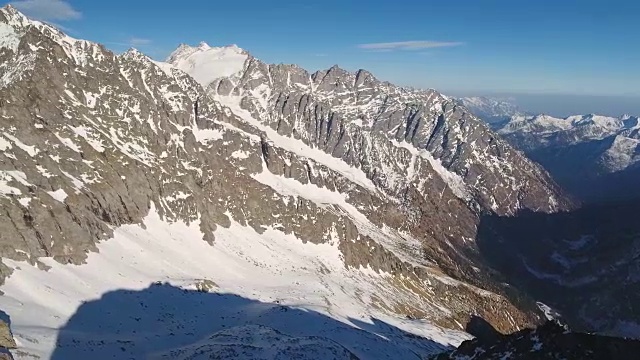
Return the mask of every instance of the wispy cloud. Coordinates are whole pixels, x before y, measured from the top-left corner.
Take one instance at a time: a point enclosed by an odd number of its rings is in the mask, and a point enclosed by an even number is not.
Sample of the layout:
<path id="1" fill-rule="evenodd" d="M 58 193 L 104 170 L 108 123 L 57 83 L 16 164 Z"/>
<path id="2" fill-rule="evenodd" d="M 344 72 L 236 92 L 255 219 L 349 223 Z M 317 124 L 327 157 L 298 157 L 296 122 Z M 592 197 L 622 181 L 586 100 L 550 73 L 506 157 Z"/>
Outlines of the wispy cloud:
<path id="1" fill-rule="evenodd" d="M 125 41 L 107 41 L 103 42 L 104 44 L 121 46 L 130 47 L 143 47 L 147 46 L 152 45 L 153 41 L 149 39 L 133 37 Z"/>
<path id="2" fill-rule="evenodd" d="M 20 0 L 11 2 L 10 4 L 28 16 L 39 20 L 50 21 L 57 21 L 74 20 L 82 18 L 82 13 L 72 7 L 68 2 L 61 0 Z"/>
<path id="3" fill-rule="evenodd" d="M 144 38 L 141 38 L 133 37 L 129 39 L 129 44 L 133 46 L 141 46 L 148 45 L 152 44 L 152 40 Z"/>
<path id="4" fill-rule="evenodd" d="M 454 42 L 432 41 L 402 41 L 398 42 L 374 43 L 361 44 L 357 45 L 358 48 L 366 50 L 375 51 L 413 50 L 420 50 L 434 48 L 448 47 L 452 47 L 464 45 L 464 42 Z"/>

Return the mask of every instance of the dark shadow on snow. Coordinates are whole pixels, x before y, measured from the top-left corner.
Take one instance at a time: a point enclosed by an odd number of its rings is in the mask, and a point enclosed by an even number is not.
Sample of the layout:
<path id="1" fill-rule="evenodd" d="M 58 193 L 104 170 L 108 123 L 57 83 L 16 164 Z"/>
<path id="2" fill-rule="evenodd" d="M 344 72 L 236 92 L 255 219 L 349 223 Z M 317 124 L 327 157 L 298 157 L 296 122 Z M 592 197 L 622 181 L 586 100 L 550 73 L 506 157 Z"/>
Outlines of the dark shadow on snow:
<path id="1" fill-rule="evenodd" d="M 346 324 L 314 311 L 260 302 L 231 294 L 202 292 L 182 289 L 166 284 L 156 283 L 141 291 L 117 290 L 104 294 L 100 299 L 82 304 L 59 333 L 52 359 L 57 360 L 80 359 L 140 359 L 152 354 L 162 353 L 199 342 L 218 332 L 217 338 L 225 337 L 229 328 L 248 328 L 244 325 L 257 325 L 274 329 L 278 333 L 298 338 L 308 337 L 321 338 L 329 344 L 339 344 L 355 355 L 373 358 L 419 358 L 418 354 L 437 353 L 448 349 L 444 346 L 424 338 L 413 335 L 379 320 L 374 320 L 372 324 L 351 319 L 352 325 Z"/>

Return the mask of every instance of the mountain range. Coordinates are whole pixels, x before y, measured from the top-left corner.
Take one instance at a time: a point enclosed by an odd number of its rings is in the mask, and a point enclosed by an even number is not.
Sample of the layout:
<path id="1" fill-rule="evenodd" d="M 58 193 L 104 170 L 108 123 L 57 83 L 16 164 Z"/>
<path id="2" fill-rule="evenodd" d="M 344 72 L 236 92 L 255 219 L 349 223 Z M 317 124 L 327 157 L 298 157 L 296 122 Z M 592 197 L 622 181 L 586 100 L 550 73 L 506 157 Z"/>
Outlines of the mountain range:
<path id="1" fill-rule="evenodd" d="M 0 9 L 0 270 L 0 306 L 13 333 L 16 358 L 202 358 L 223 353 L 225 358 L 314 358 L 319 351 L 329 358 L 421 358 L 453 348 L 469 338 L 465 324 L 479 316 L 500 332 L 509 333 L 544 322 L 547 307 L 520 286 L 488 256 L 480 238 L 489 218 L 514 219 L 524 212 L 549 216 L 575 210 L 576 205 L 543 168 L 505 140 L 458 101 L 432 90 L 415 90 L 380 81 L 364 69 L 352 73 L 337 66 L 311 73 L 295 65 L 264 63 L 237 46 L 181 45 L 162 63 L 134 49 L 118 56 L 99 44 L 71 38 L 52 26 L 29 19 L 10 6 Z M 592 328 L 599 331 L 613 330 L 607 324 Z"/>
<path id="2" fill-rule="evenodd" d="M 590 114 L 574 116 L 560 119 L 544 115 L 526 117 L 518 116 L 505 123 L 495 126 L 498 133 L 502 135 L 509 141 L 523 150 L 528 156 L 542 164 L 562 186 L 582 201 L 593 202 L 612 201 L 640 196 L 640 191 L 637 186 L 637 180 L 640 173 L 640 123 L 638 117 L 626 115 L 616 118 Z"/>
<path id="3" fill-rule="evenodd" d="M 618 201 L 640 196 L 640 191 L 636 185 L 640 170 L 640 123 L 638 117 L 626 114 L 618 117 L 603 116 L 594 114 L 576 115 L 560 118 L 544 114 L 532 115 L 522 111 L 510 100 L 481 97 L 459 98 L 459 102 L 468 107 L 473 113 L 487 122 L 498 133 L 517 148 L 525 152 L 528 157 L 541 164 L 563 188 L 573 195 L 576 200 L 589 203 Z"/>

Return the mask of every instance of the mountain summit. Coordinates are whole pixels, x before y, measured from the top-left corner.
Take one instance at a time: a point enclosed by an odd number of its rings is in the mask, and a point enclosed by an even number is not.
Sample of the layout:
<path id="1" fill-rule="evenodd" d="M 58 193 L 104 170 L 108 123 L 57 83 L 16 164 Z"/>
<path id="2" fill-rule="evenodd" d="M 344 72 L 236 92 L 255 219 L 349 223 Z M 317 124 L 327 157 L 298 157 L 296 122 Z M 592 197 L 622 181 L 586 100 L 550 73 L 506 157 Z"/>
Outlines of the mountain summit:
<path id="1" fill-rule="evenodd" d="M 181 45 L 168 57 L 166 62 L 188 73 L 203 86 L 205 86 L 217 79 L 230 76 L 242 70 L 244 63 L 248 58 L 248 53 L 235 45 L 231 45 L 222 47 L 212 47 L 202 41 L 197 47 L 193 47 L 183 44 Z"/>

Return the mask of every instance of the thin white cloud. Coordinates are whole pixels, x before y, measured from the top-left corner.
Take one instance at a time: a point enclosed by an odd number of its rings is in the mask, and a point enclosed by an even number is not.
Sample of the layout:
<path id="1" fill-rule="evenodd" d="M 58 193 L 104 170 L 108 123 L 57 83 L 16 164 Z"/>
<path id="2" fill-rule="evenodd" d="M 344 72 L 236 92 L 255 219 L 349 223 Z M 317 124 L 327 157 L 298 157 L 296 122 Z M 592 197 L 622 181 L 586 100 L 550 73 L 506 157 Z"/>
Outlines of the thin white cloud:
<path id="1" fill-rule="evenodd" d="M 374 51 L 383 51 L 406 50 L 418 50 L 434 48 L 447 47 L 452 47 L 464 45 L 464 43 L 460 42 L 427 41 L 402 41 L 398 42 L 374 43 L 360 44 L 356 47 L 362 49 Z"/>
<path id="2" fill-rule="evenodd" d="M 14 7 L 28 16 L 36 19 L 48 21 L 60 21 L 81 19 L 82 14 L 71 6 L 68 2 L 61 0 L 20 0 L 9 3 Z"/>
<path id="3" fill-rule="evenodd" d="M 129 39 L 129 44 L 132 46 L 139 46 L 150 45 L 152 42 L 152 40 L 143 38 L 138 38 L 134 37 Z"/>
<path id="4" fill-rule="evenodd" d="M 131 47 L 144 47 L 150 45 L 152 45 L 153 41 L 149 39 L 133 37 L 125 41 L 106 41 L 102 42 L 103 44 L 120 46 Z"/>

